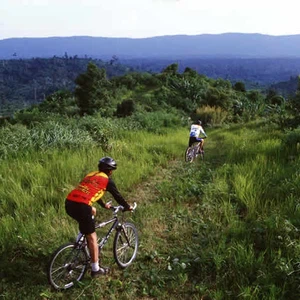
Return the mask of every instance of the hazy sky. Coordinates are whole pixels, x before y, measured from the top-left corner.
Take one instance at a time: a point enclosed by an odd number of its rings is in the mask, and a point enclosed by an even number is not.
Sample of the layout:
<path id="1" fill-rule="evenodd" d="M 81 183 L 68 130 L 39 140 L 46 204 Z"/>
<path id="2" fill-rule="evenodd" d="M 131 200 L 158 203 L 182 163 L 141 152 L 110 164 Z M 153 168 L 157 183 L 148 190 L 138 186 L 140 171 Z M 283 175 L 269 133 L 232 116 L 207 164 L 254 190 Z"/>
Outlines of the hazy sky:
<path id="1" fill-rule="evenodd" d="M 0 0 L 0 39 L 15 37 L 78 36 L 80 35 L 108 37 L 129 37 L 136 38 L 167 35 L 185 34 L 192 35 L 207 33 L 211 34 L 232 32 L 249 33 L 259 33 L 273 35 L 283 35 L 300 34 L 300 22 L 299 18 L 300 6 L 300 0 L 212 0 Z"/>

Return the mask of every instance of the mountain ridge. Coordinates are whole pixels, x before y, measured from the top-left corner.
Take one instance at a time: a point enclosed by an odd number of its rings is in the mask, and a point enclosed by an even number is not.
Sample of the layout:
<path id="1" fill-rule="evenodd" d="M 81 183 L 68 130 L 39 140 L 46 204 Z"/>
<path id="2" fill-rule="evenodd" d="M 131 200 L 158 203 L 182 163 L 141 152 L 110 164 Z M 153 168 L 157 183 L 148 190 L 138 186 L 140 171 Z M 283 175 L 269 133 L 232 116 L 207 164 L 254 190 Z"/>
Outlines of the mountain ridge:
<path id="1" fill-rule="evenodd" d="M 71 56 L 101 58 L 106 59 L 115 56 L 122 58 L 145 58 L 166 57 L 171 58 L 194 57 L 228 57 L 251 58 L 300 57 L 300 34 L 275 36 L 256 33 L 224 33 L 220 34 L 180 35 L 170 35 L 142 38 L 95 37 L 89 36 L 49 37 L 41 37 L 33 38 L 29 37 L 19 38 L 10 38 L 0 40 L 0 59 L 46 57 L 61 56 L 66 55 Z"/>

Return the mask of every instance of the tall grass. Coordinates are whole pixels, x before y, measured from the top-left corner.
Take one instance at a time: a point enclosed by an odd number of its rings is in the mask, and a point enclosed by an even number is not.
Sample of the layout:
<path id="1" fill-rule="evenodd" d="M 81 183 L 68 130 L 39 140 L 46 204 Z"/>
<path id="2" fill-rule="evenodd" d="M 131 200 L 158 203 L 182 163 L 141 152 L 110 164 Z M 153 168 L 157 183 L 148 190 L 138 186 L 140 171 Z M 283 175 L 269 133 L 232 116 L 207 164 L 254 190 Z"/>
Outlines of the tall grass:
<path id="1" fill-rule="evenodd" d="M 196 114 L 199 119 L 201 119 L 204 124 L 209 124 L 213 126 L 220 125 L 224 123 L 228 116 L 228 112 L 224 110 L 219 107 L 204 106 L 197 109 L 196 110 Z"/>
<path id="2" fill-rule="evenodd" d="M 107 152 L 97 147 L 88 148 L 82 147 L 75 150 L 61 150 L 51 149 L 41 152 L 31 151 L 18 157 L 14 157 L 1 162 L 1 179 L 0 186 L 1 208 L 1 227 L 0 234 L 3 241 L 2 245 L 3 251 L 11 251 L 17 243 L 19 247 L 29 247 L 34 253 L 38 241 L 45 242 L 39 238 L 45 234 L 49 240 L 57 239 L 56 243 L 60 243 L 70 235 L 70 226 L 66 226 L 70 220 L 66 216 L 64 210 L 64 199 L 66 195 L 86 173 L 96 169 L 99 158 L 106 155 L 110 155 L 116 159 L 119 167 L 114 176 L 119 188 L 125 195 L 131 192 L 132 187 L 154 173 L 159 166 L 163 166 L 182 151 L 182 146 L 177 141 L 177 132 L 170 139 L 163 135 L 158 136 L 144 132 L 127 132 L 125 137 L 121 140 L 112 141 L 111 150 Z M 38 246 L 43 252 L 47 251 L 42 245 Z M 17 235 L 10 234 L 17 231 Z M 53 231 L 49 232 L 52 227 Z"/>
<path id="3" fill-rule="evenodd" d="M 168 295 L 175 295 L 179 299 L 186 299 L 187 291 L 190 298 L 199 299 L 200 295 L 208 294 L 214 299 L 236 299 L 240 298 L 259 299 L 295 299 L 299 297 L 298 287 L 300 282 L 299 271 L 299 205 L 299 160 L 295 158 L 289 162 L 290 153 L 282 149 L 281 143 L 282 137 L 275 128 L 264 127 L 263 134 L 255 128 L 259 125 L 255 123 L 243 128 L 236 126 L 227 130 L 221 129 L 210 132 L 206 150 L 206 163 L 201 165 L 193 165 L 177 166 L 177 175 L 170 180 L 161 180 L 158 187 L 159 196 L 153 205 L 153 222 L 141 220 L 147 227 L 149 223 L 155 224 L 152 233 L 147 231 L 147 240 L 151 240 L 151 248 L 143 249 L 151 259 L 143 278 L 148 282 L 148 295 L 168 300 Z M 160 278 L 148 279 L 149 269 L 161 273 Z M 156 287 L 163 280 L 167 293 Z M 161 266 L 154 266 L 157 260 Z"/>
<path id="4" fill-rule="evenodd" d="M 267 124 L 253 122 L 242 127 L 238 125 L 209 130 L 205 146 L 205 161 L 186 164 L 183 159 L 188 133 L 185 129 L 170 130 L 160 135 L 138 130 L 126 131 L 109 141 L 109 147 L 104 149 L 94 144 L 87 148 L 69 149 L 50 148 L 46 151 L 40 152 L 34 150 L 1 161 L 0 179 L 1 221 L 0 229 L 2 270 L 1 275 L 1 296 L 5 299 L 170 299 L 200 299 L 205 295 L 215 300 L 232 299 L 299 299 L 300 270 L 299 265 L 300 245 L 299 241 L 300 213 L 299 199 L 300 191 L 299 156 L 295 147 L 286 147 L 283 133 Z M 50 254 L 58 245 L 76 236 L 78 226 L 64 213 L 64 197 L 85 173 L 95 169 L 99 158 L 104 155 L 111 155 L 117 160 L 119 168 L 113 175 L 120 190 L 130 202 L 136 201 L 139 207 L 133 216 L 128 216 L 138 227 L 140 239 L 139 253 L 136 262 L 128 269 L 121 271 L 114 267 L 109 249 L 105 252 L 104 261 L 113 267 L 110 276 L 91 281 L 88 275 L 79 287 L 65 292 L 53 292 L 46 283 L 45 266 Z M 104 216 L 109 212 L 98 210 Z"/>

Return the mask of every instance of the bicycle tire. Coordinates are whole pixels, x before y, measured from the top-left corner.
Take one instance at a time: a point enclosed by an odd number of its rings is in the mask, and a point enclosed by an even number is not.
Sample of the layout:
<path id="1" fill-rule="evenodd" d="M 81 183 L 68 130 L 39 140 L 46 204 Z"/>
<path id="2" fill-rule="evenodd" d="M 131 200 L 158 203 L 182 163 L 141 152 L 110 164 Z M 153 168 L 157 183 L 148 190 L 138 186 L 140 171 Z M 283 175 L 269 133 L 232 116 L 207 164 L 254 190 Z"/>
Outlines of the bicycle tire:
<path id="1" fill-rule="evenodd" d="M 188 162 L 192 163 L 195 157 L 194 156 L 194 152 L 193 147 L 187 147 L 186 151 L 185 152 L 185 161 Z"/>
<path id="2" fill-rule="evenodd" d="M 75 248 L 73 243 L 68 243 L 61 246 L 53 253 L 48 266 L 47 270 L 47 274 L 48 280 L 50 284 L 54 289 L 58 290 L 62 290 L 71 288 L 77 282 L 83 279 L 88 267 L 90 258 L 88 253 L 85 248 Z"/>
<path id="3" fill-rule="evenodd" d="M 204 153 L 203 151 L 200 155 L 202 162 L 204 159 Z"/>
<path id="4" fill-rule="evenodd" d="M 121 268 L 125 268 L 132 264 L 135 259 L 137 255 L 138 247 L 138 235 L 136 227 L 131 223 L 126 222 L 122 226 L 116 233 L 114 240 L 113 246 L 113 250 L 114 258 L 117 264 Z"/>

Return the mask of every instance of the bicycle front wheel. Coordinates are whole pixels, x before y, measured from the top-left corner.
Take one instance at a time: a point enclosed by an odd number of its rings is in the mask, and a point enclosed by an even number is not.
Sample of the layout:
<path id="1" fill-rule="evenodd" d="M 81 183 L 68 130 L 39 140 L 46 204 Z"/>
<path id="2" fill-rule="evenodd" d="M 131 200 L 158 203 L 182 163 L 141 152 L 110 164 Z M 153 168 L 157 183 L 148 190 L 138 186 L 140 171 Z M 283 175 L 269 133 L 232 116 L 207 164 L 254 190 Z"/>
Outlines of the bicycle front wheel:
<path id="1" fill-rule="evenodd" d="M 192 147 L 188 147 L 185 152 L 185 161 L 188 162 L 193 162 L 194 158 L 194 149 Z"/>
<path id="2" fill-rule="evenodd" d="M 130 223 L 124 223 L 121 228 L 117 231 L 114 239 L 113 250 L 115 260 L 119 267 L 124 268 L 128 267 L 133 262 L 137 255 L 138 247 L 138 235 L 136 227 Z"/>
<path id="3" fill-rule="evenodd" d="M 82 280 L 89 264 L 89 256 L 85 248 L 76 248 L 73 243 L 68 243 L 58 248 L 53 254 L 51 258 L 50 262 L 48 266 L 47 273 L 48 280 L 51 286 L 58 290 L 61 289 L 67 289 L 71 287 L 78 281 Z"/>
<path id="4" fill-rule="evenodd" d="M 203 162 L 204 158 L 204 152 L 203 150 L 200 154 L 201 159 Z"/>

